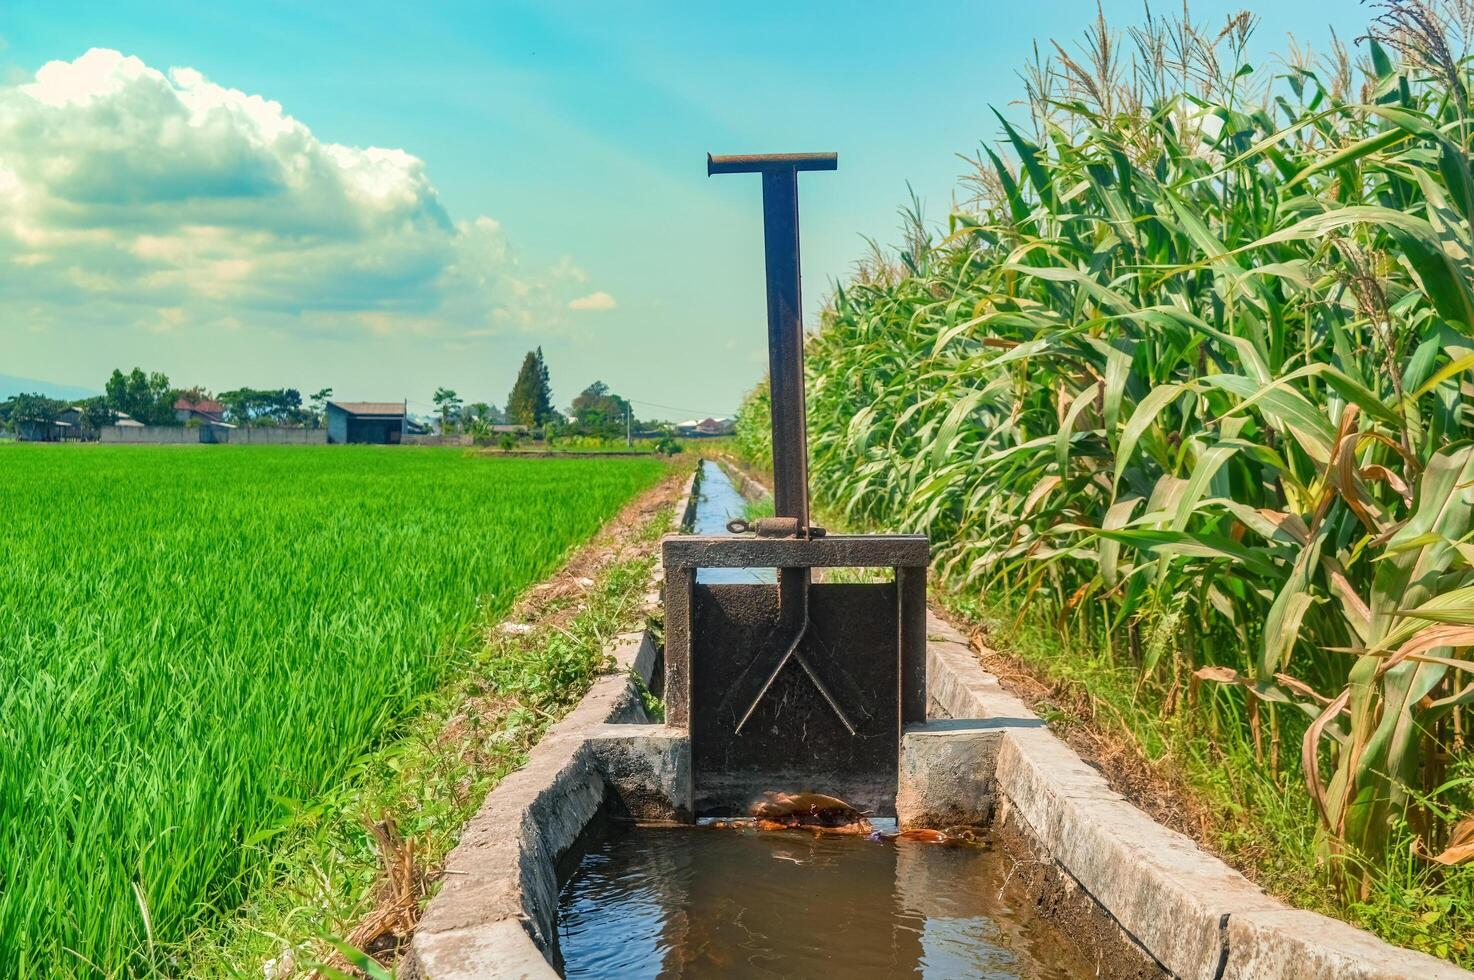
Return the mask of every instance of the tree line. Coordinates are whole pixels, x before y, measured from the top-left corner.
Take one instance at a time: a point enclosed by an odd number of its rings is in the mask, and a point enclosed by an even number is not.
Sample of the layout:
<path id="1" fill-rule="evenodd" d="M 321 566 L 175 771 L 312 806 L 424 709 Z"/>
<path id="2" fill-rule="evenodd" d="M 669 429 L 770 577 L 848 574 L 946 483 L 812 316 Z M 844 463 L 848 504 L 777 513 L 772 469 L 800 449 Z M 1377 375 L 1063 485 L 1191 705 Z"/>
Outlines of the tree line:
<path id="1" fill-rule="evenodd" d="M 145 425 L 161 426 L 199 424 L 176 409 L 176 405 L 209 406 L 223 421 L 234 425 L 303 428 L 325 427 L 327 402 L 333 397 L 333 388 L 324 388 L 304 399 L 296 388 L 261 389 L 244 387 L 213 394 L 201 386 L 177 388 L 166 374 L 135 367 L 127 373 L 116 368 L 104 384 L 104 394 L 77 400 L 59 400 L 36 393 L 18 394 L 0 402 L 0 431 L 16 430 L 22 422 L 48 424 L 57 422 L 69 409 L 78 408 L 83 429 L 94 431 L 126 417 Z M 548 367 L 540 347 L 527 353 L 503 409 L 484 401 L 465 403 L 454 389 L 438 387 L 433 396 L 441 432 L 489 437 L 494 425 L 510 424 L 572 436 L 615 439 L 653 427 L 666 428 L 662 423 L 643 423 L 635 418 L 630 401 L 612 392 L 603 381 L 594 381 L 574 398 L 566 413 L 554 408 Z"/>
<path id="2" fill-rule="evenodd" d="M 512 424 L 545 431 L 554 430 L 563 435 L 610 439 L 622 438 L 628 433 L 648 430 L 652 425 L 664 429 L 664 423 L 642 423 L 634 417 L 631 402 L 615 393 L 602 381 L 594 381 L 575 397 L 565 414 L 554 407 L 549 370 L 540 347 L 527 353 L 506 402 L 505 412 L 481 402 L 463 405 L 456 391 L 443 387 L 436 389 L 434 400 L 442 432 L 464 431 L 472 435 L 489 434 L 491 424 Z"/>
<path id="3" fill-rule="evenodd" d="M 68 410 L 78 409 L 82 427 L 95 430 L 126 417 L 145 425 L 162 426 L 191 424 L 175 408 L 182 402 L 200 408 L 218 403 L 220 419 L 233 424 L 307 428 L 318 428 L 324 424 L 326 401 L 332 397 L 332 388 L 325 388 L 312 395 L 305 406 L 300 391 L 294 388 L 260 389 L 245 387 L 213 394 L 199 386 L 180 388 L 173 385 L 166 374 L 135 367 L 128 373 L 116 368 L 104 384 L 104 394 L 82 399 L 60 400 L 37 393 L 20 393 L 0 402 L 0 429 L 15 429 L 23 422 L 47 424 L 57 422 Z"/>

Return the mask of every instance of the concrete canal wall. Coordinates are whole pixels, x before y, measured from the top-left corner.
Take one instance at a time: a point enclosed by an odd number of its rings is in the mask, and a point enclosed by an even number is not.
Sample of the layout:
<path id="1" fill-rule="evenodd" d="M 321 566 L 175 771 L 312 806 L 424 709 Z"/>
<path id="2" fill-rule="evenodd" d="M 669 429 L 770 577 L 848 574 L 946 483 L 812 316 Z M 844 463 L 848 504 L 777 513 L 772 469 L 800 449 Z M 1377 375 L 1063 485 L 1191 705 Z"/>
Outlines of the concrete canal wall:
<path id="1" fill-rule="evenodd" d="M 1083 891 L 1172 976 L 1213 980 L 1263 978 L 1311 980 L 1450 980 L 1474 976 L 1445 961 L 1387 944 L 1371 934 L 1328 916 L 1292 908 L 1267 894 L 1184 835 L 1157 824 L 1118 793 L 980 665 L 961 635 L 934 614 L 928 620 L 928 715 L 939 720 L 907 734 L 903 753 L 926 753 L 903 765 L 903 791 L 906 770 L 928 772 L 926 755 L 936 756 L 939 747 L 920 744 L 981 733 L 987 748 L 978 754 L 992 760 L 990 777 L 971 791 L 997 800 L 995 827 L 1021 833 L 1067 882 Z"/>
<path id="2" fill-rule="evenodd" d="M 220 444 L 276 445 L 327 445 L 327 430 L 266 427 L 251 427 L 231 429 L 206 426 L 105 426 L 99 429 L 99 441 L 106 444 L 163 444 L 167 445 Z"/>

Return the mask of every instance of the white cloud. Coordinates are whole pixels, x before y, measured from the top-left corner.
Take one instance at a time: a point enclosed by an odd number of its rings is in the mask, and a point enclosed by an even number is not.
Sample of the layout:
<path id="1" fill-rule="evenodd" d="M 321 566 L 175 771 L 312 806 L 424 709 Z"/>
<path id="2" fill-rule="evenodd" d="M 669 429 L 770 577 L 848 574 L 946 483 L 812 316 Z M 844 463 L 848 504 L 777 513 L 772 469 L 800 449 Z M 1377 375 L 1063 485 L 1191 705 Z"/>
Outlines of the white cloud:
<path id="1" fill-rule="evenodd" d="M 404 150 L 325 143 L 275 101 L 215 84 L 194 68 L 156 69 L 113 50 L 93 49 L 73 61 L 48 62 L 27 83 L 0 87 L 0 291 L 35 320 L 71 324 L 87 318 L 151 330 L 268 322 L 296 330 L 397 332 L 460 337 L 555 324 L 569 294 L 586 276 L 567 261 L 534 274 L 521 270 L 499 223 L 486 216 L 454 221 L 442 204 L 421 160 Z"/>
<path id="2" fill-rule="evenodd" d="M 597 291 L 588 295 L 573 299 L 568 304 L 568 309 L 575 311 L 598 312 L 608 311 L 616 308 L 617 304 L 613 296 L 603 291 Z"/>

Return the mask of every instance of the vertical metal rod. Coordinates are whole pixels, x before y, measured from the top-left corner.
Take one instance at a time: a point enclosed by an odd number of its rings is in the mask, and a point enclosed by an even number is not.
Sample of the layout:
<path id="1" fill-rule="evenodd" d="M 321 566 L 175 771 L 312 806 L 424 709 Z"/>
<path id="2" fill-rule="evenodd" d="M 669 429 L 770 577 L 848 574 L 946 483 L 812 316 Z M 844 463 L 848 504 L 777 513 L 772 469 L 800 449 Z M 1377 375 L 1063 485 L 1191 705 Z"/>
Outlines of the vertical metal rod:
<path id="1" fill-rule="evenodd" d="M 797 185 L 797 170 L 787 167 L 762 172 L 770 368 L 775 517 L 797 518 L 800 535 L 808 534 L 807 457 Z"/>
<path id="2" fill-rule="evenodd" d="M 810 536 L 807 470 L 807 450 L 797 180 L 798 171 L 836 169 L 838 159 L 835 154 L 772 154 L 715 157 L 708 155 L 708 174 L 758 172 L 762 174 L 771 398 L 775 517 L 796 519 L 798 537 Z M 851 733 L 855 730 L 836 701 L 797 650 L 809 627 L 808 607 L 810 576 L 808 568 L 779 568 L 778 580 L 780 632 L 788 634 L 784 655 L 753 703 L 760 699 L 788 658 L 796 657 Z M 741 722 L 750 718 L 753 708 L 749 707 Z"/>
<path id="3" fill-rule="evenodd" d="M 808 535 L 806 410 L 804 386 L 797 182 L 797 172 L 790 167 L 762 172 L 767 295 L 775 517 L 796 518 L 799 535 Z M 807 569 L 778 569 L 780 619 L 794 634 L 790 650 L 796 647 L 807 627 L 807 603 L 810 574 Z"/>

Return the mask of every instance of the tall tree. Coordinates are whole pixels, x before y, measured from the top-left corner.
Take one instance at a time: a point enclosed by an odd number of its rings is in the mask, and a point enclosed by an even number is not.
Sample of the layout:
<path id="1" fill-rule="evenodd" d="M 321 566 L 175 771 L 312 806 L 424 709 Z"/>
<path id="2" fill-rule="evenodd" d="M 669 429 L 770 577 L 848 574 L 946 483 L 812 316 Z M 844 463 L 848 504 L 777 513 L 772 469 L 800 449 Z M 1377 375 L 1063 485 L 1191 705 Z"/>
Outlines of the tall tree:
<path id="1" fill-rule="evenodd" d="M 114 424 L 117 420 L 117 414 L 109 405 L 106 396 L 95 396 L 76 403 L 82 410 L 82 419 L 85 426 L 94 431 L 104 426 Z"/>
<path id="2" fill-rule="evenodd" d="M 624 434 L 627 418 L 630 414 L 630 403 L 614 393 L 601 381 L 595 381 L 575 398 L 570 407 L 570 420 L 578 433 L 605 438 L 617 438 Z"/>
<path id="3" fill-rule="evenodd" d="M 197 385 L 187 389 L 182 389 L 177 392 L 178 399 L 185 400 L 192 404 L 197 405 L 214 399 L 209 391 L 201 386 Z"/>
<path id="4" fill-rule="evenodd" d="M 526 355 L 507 402 L 506 415 L 511 422 L 532 426 L 540 426 L 556 417 L 552 404 L 549 374 L 540 347 Z"/>
<path id="5" fill-rule="evenodd" d="M 297 389 L 257 389 L 244 387 L 220 393 L 217 399 L 224 405 L 226 418 L 234 424 L 265 426 L 302 426 L 308 419 L 308 414 L 301 410 L 301 395 Z"/>
<path id="6" fill-rule="evenodd" d="M 325 387 L 312 395 L 310 400 L 314 417 L 313 428 L 319 428 L 325 425 L 326 415 L 326 405 L 333 396 L 333 388 Z"/>
<path id="7" fill-rule="evenodd" d="M 460 398 L 454 390 L 443 387 L 438 387 L 433 396 L 433 400 L 441 416 L 441 433 L 447 433 L 451 431 L 454 417 L 457 416 L 462 403 Z"/>
<path id="8" fill-rule="evenodd" d="M 174 393 L 167 376 L 159 372 L 145 374 L 138 366 L 126 375 L 116 368 L 104 386 L 108 404 L 114 411 L 126 413 L 144 424 L 164 425 L 174 423 L 173 409 Z"/>
<path id="9" fill-rule="evenodd" d="M 484 402 L 478 401 L 466 404 L 461 415 L 465 418 L 472 418 L 481 420 L 489 424 L 501 424 L 504 419 L 503 413 L 494 405 Z"/>
<path id="10" fill-rule="evenodd" d="M 50 423 L 56 421 L 60 414 L 68 407 L 65 401 L 50 398 L 38 393 L 21 393 L 10 398 L 7 402 L 9 418 L 15 423 L 26 422 Z"/>

